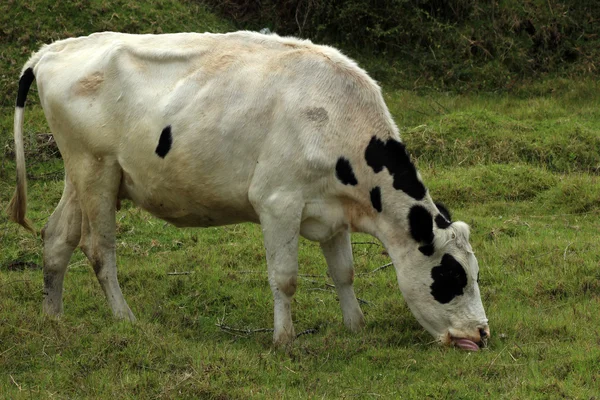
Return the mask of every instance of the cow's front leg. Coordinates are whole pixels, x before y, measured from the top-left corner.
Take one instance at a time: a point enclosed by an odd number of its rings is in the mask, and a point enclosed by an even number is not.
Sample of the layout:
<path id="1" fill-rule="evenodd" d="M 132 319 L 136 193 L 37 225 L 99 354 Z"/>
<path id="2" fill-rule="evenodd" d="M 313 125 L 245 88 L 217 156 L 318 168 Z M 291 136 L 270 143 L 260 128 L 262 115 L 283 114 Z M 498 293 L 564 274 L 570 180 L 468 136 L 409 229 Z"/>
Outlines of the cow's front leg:
<path id="1" fill-rule="evenodd" d="M 326 242 L 321 242 L 321 247 L 327 262 L 329 275 L 333 279 L 340 303 L 345 326 L 349 329 L 356 332 L 363 328 L 365 321 L 353 289 L 354 272 L 352 250 L 351 246 L 350 235 L 348 231 L 344 231 L 337 234 Z"/>
<path id="2" fill-rule="evenodd" d="M 291 312 L 291 301 L 297 286 L 298 260 L 298 245 L 300 221 L 302 209 L 300 204 L 294 204 L 295 200 L 286 201 L 280 198 L 281 202 L 260 206 L 260 219 L 265 243 L 269 282 L 274 298 L 274 342 L 276 346 L 286 345 L 295 339 L 295 332 L 292 321 Z"/>

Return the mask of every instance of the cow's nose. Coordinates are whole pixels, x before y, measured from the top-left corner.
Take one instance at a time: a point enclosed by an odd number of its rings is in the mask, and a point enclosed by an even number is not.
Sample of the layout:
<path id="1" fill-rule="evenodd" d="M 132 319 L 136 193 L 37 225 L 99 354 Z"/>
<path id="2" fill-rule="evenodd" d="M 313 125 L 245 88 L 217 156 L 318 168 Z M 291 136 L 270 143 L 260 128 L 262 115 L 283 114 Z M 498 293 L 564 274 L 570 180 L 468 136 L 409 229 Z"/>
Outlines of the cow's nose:
<path id="1" fill-rule="evenodd" d="M 489 339 L 490 335 L 490 331 L 488 326 L 484 326 L 486 327 L 479 328 L 479 331 L 480 337 L 482 340 L 487 339 Z"/>

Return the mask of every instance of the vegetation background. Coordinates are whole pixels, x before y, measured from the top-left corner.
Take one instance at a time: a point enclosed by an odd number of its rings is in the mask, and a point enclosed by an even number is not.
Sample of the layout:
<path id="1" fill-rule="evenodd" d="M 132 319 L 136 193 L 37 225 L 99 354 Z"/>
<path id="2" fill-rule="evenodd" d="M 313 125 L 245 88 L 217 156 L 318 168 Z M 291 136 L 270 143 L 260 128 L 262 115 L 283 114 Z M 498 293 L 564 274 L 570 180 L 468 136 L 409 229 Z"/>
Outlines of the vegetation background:
<path id="1" fill-rule="evenodd" d="M 13 111 L 19 72 L 27 57 L 45 42 L 105 30 L 145 33 L 269 28 L 281 34 L 292 34 L 340 47 L 382 83 L 385 99 L 434 198 L 447 204 L 456 216 L 472 225 L 472 243 L 481 265 L 480 284 L 493 335 L 488 347 L 477 354 L 437 346 L 413 318 L 402 299 L 385 250 L 374 238 L 355 234 L 353 244 L 357 272 L 356 289 L 368 321 L 363 334 L 347 333 L 318 245 L 303 240 L 300 247 L 301 281 L 294 303 L 295 325 L 303 334 L 284 352 L 271 348 L 272 301 L 267 282 L 260 228 L 249 224 L 216 228 L 178 230 L 127 203 L 118 215 L 118 250 L 120 282 L 138 321 L 135 325 L 114 322 L 90 266 L 79 250 L 74 254 L 65 282 L 65 316 L 57 321 L 42 315 L 41 239 L 8 222 L 5 212 L 0 212 L 0 398 L 473 398 L 600 398 L 600 133 L 600 86 L 598 79 L 600 8 L 593 0 L 347 0 L 205 0 L 163 0 L 5 1 L 0 6 L 0 209 L 5 209 L 14 188 Z M 31 218 L 39 229 L 54 209 L 62 191 L 62 163 L 33 89 L 28 101 L 25 124 Z"/>

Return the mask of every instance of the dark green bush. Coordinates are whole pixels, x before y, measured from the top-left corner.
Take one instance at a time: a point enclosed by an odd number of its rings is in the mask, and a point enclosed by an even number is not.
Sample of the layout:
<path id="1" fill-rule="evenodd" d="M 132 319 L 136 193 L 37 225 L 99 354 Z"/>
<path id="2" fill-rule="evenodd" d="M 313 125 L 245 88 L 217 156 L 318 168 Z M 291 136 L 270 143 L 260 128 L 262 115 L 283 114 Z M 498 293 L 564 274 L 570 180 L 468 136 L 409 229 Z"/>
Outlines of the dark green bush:
<path id="1" fill-rule="evenodd" d="M 415 86 L 469 88 L 511 88 L 517 80 L 550 73 L 564 75 L 594 73 L 599 53 L 600 9 L 593 1 L 559 0 L 333 0 L 263 0 L 204 0 L 210 5 L 236 23 L 239 28 L 254 29 L 268 27 L 282 35 L 295 35 L 340 46 L 357 58 L 367 60 L 367 67 L 376 78 L 388 81 L 397 79 L 405 83 L 409 77 Z M 373 56 L 378 57 L 380 65 L 373 61 Z"/>

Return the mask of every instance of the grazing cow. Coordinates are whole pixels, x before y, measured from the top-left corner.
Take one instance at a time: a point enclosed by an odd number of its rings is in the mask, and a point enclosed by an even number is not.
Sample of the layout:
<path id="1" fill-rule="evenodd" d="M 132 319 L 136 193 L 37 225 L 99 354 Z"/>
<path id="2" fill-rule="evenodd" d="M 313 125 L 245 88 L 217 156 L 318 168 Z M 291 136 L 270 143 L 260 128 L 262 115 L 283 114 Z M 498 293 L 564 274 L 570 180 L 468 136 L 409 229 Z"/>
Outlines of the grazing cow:
<path id="1" fill-rule="evenodd" d="M 255 33 L 134 35 L 107 32 L 58 41 L 37 51 L 24 66 L 19 85 L 15 122 L 17 165 L 17 188 L 8 210 L 13 220 L 26 227 L 26 181 L 23 144 L 23 118 L 25 99 L 31 83 L 36 79 L 41 104 L 65 163 L 65 186 L 61 200 L 42 232 L 44 243 L 44 311 L 52 316 L 62 313 L 62 287 L 67 264 L 75 248 L 80 245 L 91 264 L 116 318 L 135 320 L 117 282 L 115 247 L 115 213 L 119 199 L 129 199 L 154 215 L 178 226 L 206 227 L 249 221 L 262 224 L 269 282 L 274 298 L 274 343 L 287 344 L 295 338 L 291 315 L 291 300 L 297 286 L 299 235 L 320 243 L 338 294 L 346 327 L 357 332 L 365 321 L 352 287 L 354 275 L 350 231 L 366 232 L 380 239 L 391 256 L 404 299 L 420 323 L 441 342 L 473 350 L 490 334 L 477 282 L 479 266 L 469 243 L 469 228 L 464 222 L 452 222 L 446 209 L 434 203 L 410 159 L 376 83 L 350 59 L 331 47 L 314 45 L 309 41 Z"/>

